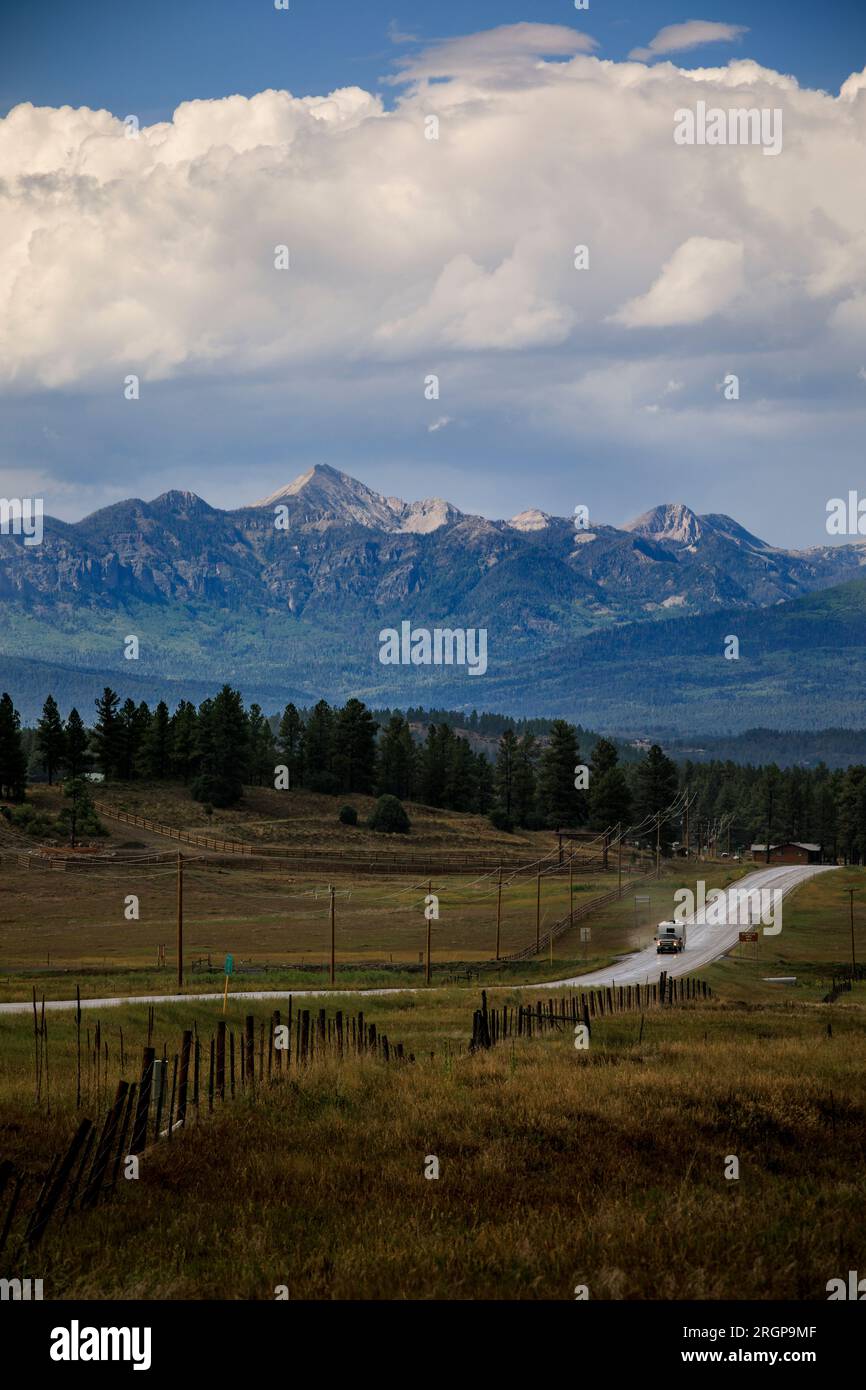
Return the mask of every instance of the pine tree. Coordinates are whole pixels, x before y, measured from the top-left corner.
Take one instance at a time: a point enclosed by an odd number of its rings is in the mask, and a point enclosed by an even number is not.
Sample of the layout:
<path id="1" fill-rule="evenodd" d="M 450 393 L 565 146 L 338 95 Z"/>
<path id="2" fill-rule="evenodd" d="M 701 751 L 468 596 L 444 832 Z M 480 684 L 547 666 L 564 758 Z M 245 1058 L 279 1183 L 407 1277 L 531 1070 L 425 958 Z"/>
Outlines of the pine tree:
<path id="1" fill-rule="evenodd" d="M 815 797 L 814 817 L 812 830 L 815 840 L 822 845 L 825 859 L 832 862 L 836 859 L 837 831 L 836 788 L 841 781 L 841 777 L 837 780 L 824 775 L 818 782 Z"/>
<path id="2" fill-rule="evenodd" d="M 427 738 L 421 750 L 419 778 L 421 799 L 425 804 L 439 808 L 446 804 L 451 733 L 447 725 L 431 724 L 428 728 Z"/>
<path id="3" fill-rule="evenodd" d="M 513 817 L 514 799 L 514 778 L 518 747 L 518 741 L 512 729 L 508 729 L 500 736 L 495 769 L 495 790 L 497 802 L 510 821 Z"/>
<path id="4" fill-rule="evenodd" d="M 217 775 L 240 787 L 249 774 L 249 725 L 240 694 L 226 683 L 214 699 L 211 714 L 211 735 L 215 765 L 211 770 Z"/>
<path id="5" fill-rule="evenodd" d="M 150 721 L 150 713 L 146 704 L 136 706 L 132 698 L 126 698 L 118 716 L 119 732 L 119 760 L 116 773 L 124 781 L 132 781 L 138 767 L 143 740 Z"/>
<path id="6" fill-rule="evenodd" d="M 377 779 L 378 795 L 389 794 L 401 800 L 411 799 L 414 791 L 415 775 L 415 749 L 410 727 L 403 715 L 398 712 L 391 716 L 380 741 L 378 752 L 379 757 Z"/>
<path id="7" fill-rule="evenodd" d="M 562 720 L 555 720 L 550 728 L 548 744 L 541 756 L 538 784 L 539 805 L 547 826 L 569 828 L 580 825 L 585 821 L 587 813 L 586 791 L 575 789 L 576 768 L 581 760 L 575 727 Z"/>
<path id="8" fill-rule="evenodd" d="M 49 786 L 53 785 L 54 775 L 63 766 L 66 742 L 62 722 L 57 704 L 53 696 L 48 694 L 43 707 L 42 716 L 37 725 L 36 738 L 37 748 L 48 777 Z"/>
<path id="9" fill-rule="evenodd" d="M 70 803 L 60 812 L 60 820 L 69 826 L 71 848 L 75 847 L 77 833 L 105 834 L 104 829 L 99 821 L 88 785 L 82 778 L 70 778 L 63 785 L 63 795 Z"/>
<path id="10" fill-rule="evenodd" d="M 27 761 L 22 742 L 20 727 L 20 718 L 8 693 L 3 693 L 0 703 L 0 796 L 13 801 L 22 801 L 25 797 L 27 777 Z"/>
<path id="11" fill-rule="evenodd" d="M 216 776 L 219 772 L 214 733 L 214 700 L 208 696 L 199 706 L 197 711 L 195 733 L 195 751 L 194 758 L 197 771 L 206 776 Z"/>
<path id="12" fill-rule="evenodd" d="M 94 745 L 98 762 L 106 780 L 119 776 L 124 757 L 124 734 L 118 710 L 119 696 L 109 687 L 105 687 L 102 695 L 96 702 L 97 721 L 94 730 Z"/>
<path id="13" fill-rule="evenodd" d="M 303 743 L 304 727 L 299 713 L 294 703 L 289 703 L 285 708 L 278 731 L 278 749 L 281 761 L 289 770 L 289 784 L 292 789 L 303 785 Z"/>
<path id="14" fill-rule="evenodd" d="M 198 716 L 195 708 L 189 701 L 181 700 L 170 721 L 170 764 L 172 772 L 181 778 L 186 785 L 198 767 Z"/>
<path id="15" fill-rule="evenodd" d="M 590 830 L 602 831 L 618 824 L 625 828 L 630 816 L 631 796 L 625 775 L 618 765 L 618 754 L 615 745 L 607 739 L 600 739 L 594 747 L 591 759 L 588 804 Z"/>
<path id="16" fill-rule="evenodd" d="M 663 752 L 660 746 L 653 745 L 637 768 L 635 802 L 635 817 L 639 823 L 662 814 L 676 799 L 679 779 L 676 766 Z M 672 839 L 670 822 L 663 819 L 660 824 L 658 837 L 662 848 L 667 852 Z M 655 828 L 644 826 L 643 833 L 649 838 L 655 835 Z"/>
<path id="17" fill-rule="evenodd" d="M 337 713 L 334 730 L 333 769 L 340 783 L 340 791 L 366 794 L 372 792 L 375 776 L 377 723 L 364 703 L 352 697 Z"/>
<path id="18" fill-rule="evenodd" d="M 474 758 L 474 799 L 473 810 L 480 815 L 487 815 L 493 806 L 494 798 L 494 773 L 492 765 L 484 753 L 478 753 Z"/>
<path id="19" fill-rule="evenodd" d="M 520 740 L 515 753 L 512 786 L 513 814 L 516 824 L 526 826 L 535 810 L 536 794 L 536 763 L 538 756 L 537 740 L 533 734 L 527 732 Z"/>
<path id="20" fill-rule="evenodd" d="M 322 792 L 336 792 L 340 786 L 333 772 L 334 713 L 327 701 L 321 699 L 311 711 L 306 724 L 304 739 L 304 784 L 312 790 Z"/>
<path id="21" fill-rule="evenodd" d="M 590 761 L 590 765 L 592 777 L 600 777 L 618 766 L 619 758 L 617 748 L 611 740 L 599 737 L 593 749 Z"/>
<path id="22" fill-rule="evenodd" d="M 860 790 L 866 780 L 866 767 L 858 764 L 848 768 L 842 780 L 838 793 L 836 810 L 839 844 L 843 856 L 848 864 L 860 862 L 862 847 L 860 839 Z"/>
<path id="23" fill-rule="evenodd" d="M 274 783 L 274 770 L 277 764 L 276 742 L 270 724 L 263 714 L 259 705 L 255 703 L 250 706 L 249 717 L 249 771 L 250 779 L 255 785 L 260 786 Z"/>
<path id="24" fill-rule="evenodd" d="M 473 755 L 469 742 L 464 738 L 453 735 L 449 752 L 446 785 L 446 805 L 456 811 L 468 811 L 472 809 L 475 788 Z"/>
<path id="25" fill-rule="evenodd" d="M 72 707 L 65 726 L 65 764 L 69 780 L 80 778 L 89 764 L 88 751 L 89 741 L 87 731 L 77 709 Z"/>
<path id="26" fill-rule="evenodd" d="M 171 723 L 166 702 L 160 701 L 151 717 L 141 745 L 140 764 L 145 776 L 157 780 L 163 780 L 169 775 L 171 763 Z"/>

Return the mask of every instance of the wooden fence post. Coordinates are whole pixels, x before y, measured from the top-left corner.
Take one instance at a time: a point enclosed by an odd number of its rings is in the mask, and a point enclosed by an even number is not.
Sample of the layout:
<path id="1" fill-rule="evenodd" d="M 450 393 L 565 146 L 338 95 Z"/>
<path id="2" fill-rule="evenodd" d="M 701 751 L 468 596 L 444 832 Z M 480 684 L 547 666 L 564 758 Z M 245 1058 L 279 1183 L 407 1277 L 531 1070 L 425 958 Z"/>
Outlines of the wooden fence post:
<path id="1" fill-rule="evenodd" d="M 190 1056 L 192 1044 L 192 1030 L 185 1030 L 182 1035 L 181 1058 L 179 1080 L 177 1120 L 184 1127 L 187 1111 L 188 1087 Z"/>
<path id="2" fill-rule="evenodd" d="M 225 1101 L 226 1075 L 226 1036 L 227 1026 L 225 1020 L 219 1020 L 217 1024 L 216 1051 L 216 1095 L 221 1101 Z"/>
<path id="3" fill-rule="evenodd" d="M 154 1047 L 144 1047 L 142 1065 L 130 1152 L 136 1155 L 140 1154 L 146 1146 L 147 1132 L 155 1056 Z"/>
<path id="4" fill-rule="evenodd" d="M 28 1244 L 31 1248 L 36 1245 L 42 1237 L 76 1159 L 89 1134 L 92 1127 L 90 1119 L 83 1119 L 60 1165 L 55 1178 L 44 1198 L 29 1229 Z"/>
<path id="5" fill-rule="evenodd" d="M 120 1132 L 111 1178 L 110 1185 L 112 1192 L 116 1185 L 121 1162 L 124 1157 L 125 1142 L 133 1109 L 133 1105 L 136 1089 L 136 1083 L 132 1082 L 127 1095 L 127 1100 Z"/>
<path id="6" fill-rule="evenodd" d="M 128 1087 L 128 1082 L 122 1080 L 118 1082 L 113 1105 L 108 1113 L 92 1165 L 89 1179 L 82 1197 L 81 1205 L 87 1207 L 95 1206 L 100 1194 L 109 1155 L 112 1150 Z"/>

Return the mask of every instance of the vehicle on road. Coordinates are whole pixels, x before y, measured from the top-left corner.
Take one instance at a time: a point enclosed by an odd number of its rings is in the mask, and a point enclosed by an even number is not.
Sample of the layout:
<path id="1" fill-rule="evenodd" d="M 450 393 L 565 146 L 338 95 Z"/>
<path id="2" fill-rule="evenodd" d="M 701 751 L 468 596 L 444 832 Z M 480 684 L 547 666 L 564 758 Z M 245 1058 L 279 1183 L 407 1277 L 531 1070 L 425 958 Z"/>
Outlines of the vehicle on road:
<path id="1" fill-rule="evenodd" d="M 654 938 L 657 954 L 675 954 L 685 949 L 686 943 L 686 927 L 684 923 L 678 923 L 671 921 L 665 921 L 658 925 Z"/>

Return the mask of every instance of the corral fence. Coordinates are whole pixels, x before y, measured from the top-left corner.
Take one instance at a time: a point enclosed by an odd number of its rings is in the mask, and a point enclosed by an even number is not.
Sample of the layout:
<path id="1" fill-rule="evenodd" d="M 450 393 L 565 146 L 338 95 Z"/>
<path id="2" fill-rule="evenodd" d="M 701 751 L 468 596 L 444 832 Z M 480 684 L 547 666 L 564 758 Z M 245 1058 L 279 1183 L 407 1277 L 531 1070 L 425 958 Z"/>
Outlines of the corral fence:
<path id="1" fill-rule="evenodd" d="M 455 854 L 447 851 L 442 854 L 415 854 L 401 850 L 392 851 L 376 850 L 359 852 L 357 848 L 316 850 L 307 848 L 294 850 L 221 839 L 194 831 L 183 831 L 98 801 L 93 803 L 99 813 L 110 819 L 166 837 L 201 850 L 243 856 L 248 859 L 262 861 L 254 867 L 314 868 L 325 870 L 380 873 L 455 874 L 492 871 L 501 868 L 511 874 L 534 874 L 538 864 L 481 850 Z M 574 855 L 570 864 L 582 873 L 610 872 L 610 866 L 600 849 L 597 854 L 585 857 Z M 555 876 L 566 876 L 569 871 L 569 859 L 557 859 L 557 850 L 552 848 L 548 856 L 551 862 L 545 872 Z M 639 862 L 622 864 L 622 874 L 632 876 L 645 873 L 645 863 Z"/>
<path id="2" fill-rule="evenodd" d="M 116 821 L 161 835 L 197 848 L 238 855 L 250 855 L 254 852 L 251 845 L 197 833 L 185 831 L 110 806 L 100 801 L 95 801 L 94 805 L 98 813 Z"/>
<path id="3" fill-rule="evenodd" d="M 332 1018 L 325 1009 L 294 1011 L 290 996 L 285 1021 L 280 1010 L 273 1011 L 269 1025 L 249 1014 L 237 1032 L 221 1020 L 207 1042 L 200 1039 L 195 1026 L 183 1032 L 179 1051 L 169 1060 L 165 1044 L 160 1058 L 151 1044 L 153 1023 L 152 1011 L 138 1081 L 118 1080 L 112 1102 L 100 1124 L 83 1117 L 65 1152 L 55 1154 L 40 1184 L 7 1159 L 0 1162 L 0 1214 L 8 1191 L 9 1197 L 0 1225 L 0 1256 L 8 1245 L 15 1257 L 38 1246 L 51 1223 L 63 1225 L 72 1212 L 87 1212 L 115 1194 L 123 1168 L 159 1143 L 170 1142 L 178 1130 L 242 1093 L 253 1094 L 309 1067 L 315 1061 L 330 1057 L 338 1062 L 353 1056 L 371 1057 L 386 1063 L 414 1063 L 415 1057 L 399 1042 L 394 1043 L 359 1011 L 353 1015 L 338 1009 Z M 100 1042 L 97 1024 L 94 1065 L 99 1063 Z"/>
<path id="4" fill-rule="evenodd" d="M 488 1048 L 509 1037 L 534 1037 L 550 1031 L 562 1032 L 581 1023 L 591 1030 L 592 1019 L 628 1012 L 643 1012 L 650 1009 L 708 1000 L 712 997 L 712 990 L 706 982 L 690 976 L 677 978 L 661 971 L 658 983 L 611 986 L 572 992 L 565 996 L 547 998 L 528 1005 L 488 1007 L 486 991 L 482 991 L 482 1007 L 474 1011 L 470 1051 Z"/>
<path id="5" fill-rule="evenodd" d="M 655 870 L 648 872 L 644 870 L 640 875 L 602 895 L 595 896 L 577 908 L 573 908 L 539 937 L 538 941 L 518 951 L 499 958 L 505 962 L 518 962 L 527 960 L 549 948 L 551 942 L 557 939 L 572 928 L 574 924 L 593 914 L 605 906 L 621 899 L 634 884 L 657 877 Z"/>

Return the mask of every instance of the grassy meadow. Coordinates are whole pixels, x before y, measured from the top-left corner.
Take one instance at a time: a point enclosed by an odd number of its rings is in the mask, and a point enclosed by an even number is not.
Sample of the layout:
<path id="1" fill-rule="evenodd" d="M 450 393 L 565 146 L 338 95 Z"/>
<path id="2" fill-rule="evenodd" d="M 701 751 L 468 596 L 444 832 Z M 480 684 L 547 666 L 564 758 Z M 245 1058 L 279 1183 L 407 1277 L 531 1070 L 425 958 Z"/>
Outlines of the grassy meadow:
<path id="1" fill-rule="evenodd" d="M 296 1007 L 358 1009 L 415 1061 L 387 1065 L 373 1056 L 324 1057 L 214 1109 L 191 1112 L 186 1130 L 144 1152 L 138 1181 L 120 1181 L 112 1199 L 53 1227 L 33 1255 L 12 1243 L 0 1260 L 0 1274 L 44 1278 L 46 1298 L 271 1299 L 282 1285 L 296 1299 L 572 1299 L 579 1284 L 595 1299 L 824 1299 L 827 1280 L 863 1264 L 862 1215 L 866 1186 L 866 982 L 824 1004 L 831 980 L 851 958 L 847 890 L 855 889 L 858 954 L 866 959 L 866 874 L 855 869 L 819 876 L 786 901 L 783 934 L 740 948 L 699 974 L 714 986 L 710 1001 L 595 1019 L 589 1051 L 576 1051 L 569 1028 L 471 1054 L 468 1044 L 482 985 L 494 1004 L 535 1001 L 517 986 L 594 968 L 646 943 L 655 922 L 671 912 L 674 890 L 690 881 L 679 864 L 591 916 L 592 942 L 581 944 L 578 928 L 556 941 L 554 959 L 492 965 L 496 880 L 459 877 L 440 883 L 440 920 L 433 923 L 435 988 L 366 998 L 298 1001 Z M 69 997 L 173 991 L 174 876 L 161 871 L 143 883 L 139 922 L 124 921 L 122 899 L 138 887 L 113 873 L 36 874 L 5 863 L 0 928 L 3 998 Z M 247 1013 L 267 1024 L 274 1004 L 244 998 L 244 988 L 321 987 L 328 949 L 327 895 L 315 877 L 290 884 L 282 874 L 195 865 L 185 875 L 187 981 L 192 994 L 222 987 L 222 953 L 233 950 L 237 966 L 224 1017 L 237 1036 Z M 0 1015 L 0 1157 L 13 1160 L 35 1193 L 53 1154 L 65 1149 L 80 1117 L 101 1118 L 120 1078 L 137 1079 L 148 1028 L 148 1007 L 125 1004 L 81 1013 L 81 1108 L 76 1106 L 78 1047 L 74 1012 L 47 1013 L 48 1041 L 37 1100 L 33 1015 Z M 347 879 L 337 884 L 338 985 L 420 984 L 425 882 Z M 205 1056 L 222 1004 L 168 999 L 153 1006 L 153 1044 L 172 1058 L 184 1028 L 196 1028 Z M 503 892 L 502 950 L 514 949 L 534 937 L 536 881 L 512 878 Z M 543 878 L 541 928 L 567 910 L 568 877 Z M 612 886 L 613 876 L 575 875 L 575 904 Z M 727 864 L 689 868 L 717 887 L 749 869 Z M 164 939 L 169 968 L 157 971 L 148 959 Z M 767 975 L 795 975 L 795 985 L 769 985 Z M 730 1157 L 739 1159 L 739 1180 L 725 1177 Z M 439 1178 L 424 1177 L 431 1155 L 439 1160 Z M 213 969 L 191 966 L 210 951 Z"/>
<path id="2" fill-rule="evenodd" d="M 451 994 L 368 1002 L 369 1017 L 415 1048 L 415 1063 L 390 1067 L 371 1058 L 316 1062 L 298 1076 L 227 1104 L 142 1157 L 141 1176 L 94 1213 L 73 1218 L 15 1270 L 46 1279 L 46 1297 L 270 1299 L 285 1284 L 292 1299 L 572 1299 L 575 1284 L 587 1284 L 592 1299 L 823 1298 L 826 1280 L 861 1263 L 866 1101 L 866 1037 L 861 1000 L 833 1006 L 831 1037 L 826 1007 L 775 1005 L 747 1011 L 722 1001 L 645 1015 L 642 1041 L 634 1014 L 596 1021 L 589 1052 L 577 1053 L 568 1032 L 502 1044 L 485 1055 L 467 1054 L 471 998 Z M 26 1097 L 5 1083 L 3 1111 L 23 1115 Z M 156 1036 L 190 1019 L 173 1005 L 174 1017 L 160 1009 Z M 43 1138 L 70 1134 L 72 1115 L 59 1123 L 59 1109 Z M 724 1177 L 729 1155 L 740 1160 L 739 1181 Z M 430 1155 L 439 1159 L 439 1179 L 423 1177 Z M 111 1028 L 136 1025 L 125 1007 Z M 28 1154 L 37 1136 L 26 1122 Z"/>

